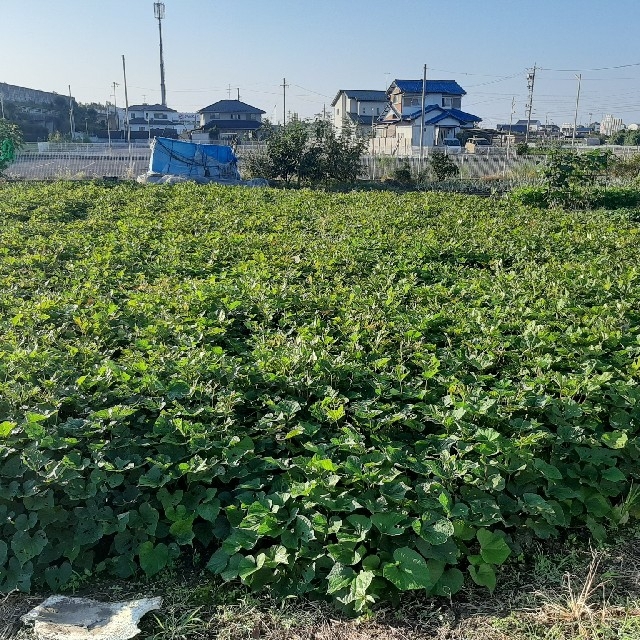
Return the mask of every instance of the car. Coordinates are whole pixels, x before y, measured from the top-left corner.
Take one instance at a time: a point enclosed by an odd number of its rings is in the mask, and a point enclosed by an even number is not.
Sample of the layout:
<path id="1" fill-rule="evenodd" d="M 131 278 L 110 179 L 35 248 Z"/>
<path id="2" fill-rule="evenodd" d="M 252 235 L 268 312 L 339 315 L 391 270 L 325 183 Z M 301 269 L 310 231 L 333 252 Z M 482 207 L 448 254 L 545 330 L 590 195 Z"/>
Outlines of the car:
<path id="1" fill-rule="evenodd" d="M 462 152 L 462 146 L 460 140 L 452 138 L 442 140 L 442 144 L 445 148 L 445 152 L 448 154 L 456 154 Z"/>

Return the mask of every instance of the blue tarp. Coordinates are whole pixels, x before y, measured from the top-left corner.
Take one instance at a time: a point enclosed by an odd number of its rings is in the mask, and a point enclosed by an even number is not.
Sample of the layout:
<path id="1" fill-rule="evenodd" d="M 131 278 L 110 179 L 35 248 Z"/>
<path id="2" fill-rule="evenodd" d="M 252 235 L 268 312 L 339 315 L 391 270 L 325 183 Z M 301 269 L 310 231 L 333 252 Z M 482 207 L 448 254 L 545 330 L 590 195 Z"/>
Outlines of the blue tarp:
<path id="1" fill-rule="evenodd" d="M 228 180 L 241 180 L 237 167 L 237 159 L 230 146 L 206 144 L 200 144 L 167 138 L 157 137 L 153 144 L 149 170 L 154 173 L 184 176 L 195 176 L 217 178 Z"/>

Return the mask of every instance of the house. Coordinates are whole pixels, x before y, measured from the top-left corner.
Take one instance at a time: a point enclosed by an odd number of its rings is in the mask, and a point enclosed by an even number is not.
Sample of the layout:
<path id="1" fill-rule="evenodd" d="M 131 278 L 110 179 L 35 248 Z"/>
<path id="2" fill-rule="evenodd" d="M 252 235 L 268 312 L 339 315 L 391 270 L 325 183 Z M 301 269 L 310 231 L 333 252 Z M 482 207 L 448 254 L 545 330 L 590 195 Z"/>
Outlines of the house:
<path id="1" fill-rule="evenodd" d="M 365 137 L 371 135 L 375 122 L 384 111 L 388 103 L 386 92 L 381 90 L 339 90 L 331 104 L 333 109 L 332 120 L 337 131 L 342 132 L 345 121 L 354 126 L 357 134 Z"/>
<path id="2" fill-rule="evenodd" d="M 139 105 L 132 105 L 128 107 L 128 123 L 131 134 L 131 139 L 139 139 L 155 137 L 159 136 L 164 137 L 176 138 L 185 129 L 185 125 L 180 119 L 177 111 L 161 104 L 148 104 L 144 103 Z M 119 131 L 125 131 L 125 118 L 122 118 L 119 127 Z"/>
<path id="3" fill-rule="evenodd" d="M 192 140 L 205 141 L 209 139 L 231 140 L 235 139 L 252 138 L 262 125 L 262 116 L 266 112 L 239 100 L 221 100 L 198 111 L 200 118 L 200 127 L 191 134 Z"/>
<path id="4" fill-rule="evenodd" d="M 424 113 L 422 109 L 423 80 L 394 80 L 386 93 L 389 102 L 384 112 L 378 120 L 375 135 L 388 138 L 395 138 L 399 144 L 414 147 L 420 145 L 421 131 L 424 146 L 435 146 L 442 145 L 445 139 L 453 139 L 462 129 L 475 128 L 482 118 L 461 110 L 462 96 L 467 94 L 458 83 L 452 80 L 427 80 L 425 88 Z"/>

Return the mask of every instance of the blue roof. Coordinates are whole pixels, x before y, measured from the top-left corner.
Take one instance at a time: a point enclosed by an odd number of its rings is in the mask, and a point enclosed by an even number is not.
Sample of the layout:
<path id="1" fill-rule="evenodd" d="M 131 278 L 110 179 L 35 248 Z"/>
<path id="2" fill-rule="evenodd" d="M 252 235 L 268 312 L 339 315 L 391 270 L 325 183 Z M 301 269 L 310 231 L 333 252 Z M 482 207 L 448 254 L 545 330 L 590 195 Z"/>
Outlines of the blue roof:
<path id="1" fill-rule="evenodd" d="M 467 94 L 455 80 L 426 80 L 426 93 L 441 93 L 449 95 L 457 95 L 462 96 Z M 395 87 L 406 93 L 422 93 L 423 87 L 423 80 L 403 80 L 395 79 L 390 88 Z"/>
<path id="2" fill-rule="evenodd" d="M 425 124 L 434 124 L 446 118 L 450 117 L 455 119 L 464 124 L 479 122 L 482 120 L 480 117 L 457 109 L 440 107 L 439 105 L 427 105 L 424 110 L 425 115 L 435 111 L 437 111 L 430 120 L 425 120 Z M 420 116 L 421 110 L 419 109 L 403 116 L 403 120 L 410 121 L 414 120 Z"/>
<path id="3" fill-rule="evenodd" d="M 372 101 L 387 102 L 387 97 L 386 92 L 381 90 L 339 90 L 331 104 L 333 107 L 336 104 L 341 93 L 343 93 L 350 99 L 354 99 L 360 101 Z"/>
<path id="4" fill-rule="evenodd" d="M 244 113 L 265 114 L 266 112 L 243 102 L 238 100 L 222 100 L 201 109 L 197 113 L 215 112 L 220 113 L 237 113 L 241 112 Z"/>

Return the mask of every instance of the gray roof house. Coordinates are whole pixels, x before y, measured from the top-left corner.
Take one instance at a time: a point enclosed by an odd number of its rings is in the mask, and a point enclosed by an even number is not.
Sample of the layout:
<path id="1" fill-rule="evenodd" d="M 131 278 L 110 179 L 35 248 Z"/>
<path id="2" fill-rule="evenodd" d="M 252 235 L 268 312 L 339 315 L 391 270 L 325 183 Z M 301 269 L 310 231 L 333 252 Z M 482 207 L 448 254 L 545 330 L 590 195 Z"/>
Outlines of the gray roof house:
<path id="1" fill-rule="evenodd" d="M 386 92 L 381 90 L 339 90 L 331 104 L 333 108 L 333 124 L 339 132 L 346 121 L 355 126 L 357 134 L 370 135 L 375 122 L 384 111 L 388 103 Z"/>
<path id="2" fill-rule="evenodd" d="M 248 137 L 262 126 L 261 118 L 265 111 L 238 100 L 222 100 L 201 109 L 197 112 L 200 116 L 200 128 L 196 131 L 208 134 L 212 131 L 221 139 Z"/>

